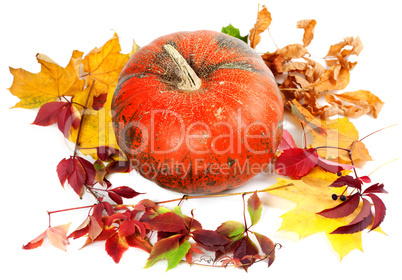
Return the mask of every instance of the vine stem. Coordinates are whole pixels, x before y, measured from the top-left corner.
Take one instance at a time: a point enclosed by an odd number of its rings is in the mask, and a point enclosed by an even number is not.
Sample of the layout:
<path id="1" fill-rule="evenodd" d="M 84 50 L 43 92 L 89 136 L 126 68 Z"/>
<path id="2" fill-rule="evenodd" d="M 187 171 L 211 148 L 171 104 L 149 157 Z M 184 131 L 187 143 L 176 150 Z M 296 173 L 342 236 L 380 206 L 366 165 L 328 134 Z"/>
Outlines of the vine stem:
<path id="1" fill-rule="evenodd" d="M 222 194 L 201 195 L 188 196 L 190 195 L 184 195 L 183 197 L 174 199 L 156 202 L 154 203 L 158 204 L 162 204 L 180 201 L 185 200 L 195 199 L 206 198 L 210 198 L 225 197 L 230 196 L 245 195 L 254 193 L 256 191 L 249 191 L 247 192 L 228 193 Z M 267 192 L 269 193 L 270 191 L 279 189 L 294 185 L 292 184 L 294 183 L 287 183 L 289 184 L 282 185 L 274 188 L 268 189 L 268 188 L 260 190 L 257 190 L 257 193 Z M 132 205 L 123 205 L 126 206 L 134 206 Z"/>
<path id="2" fill-rule="evenodd" d="M 181 201 L 189 199 L 211 198 L 222 197 L 238 195 L 245 195 L 254 193 L 256 191 L 247 191 L 249 192 L 244 192 L 232 193 L 224 194 L 206 195 L 192 196 L 184 195 L 183 197 L 175 199 L 157 202 L 154 203 L 158 204 L 163 204 L 173 202 Z M 49 216 L 52 214 L 63 212 L 76 210 L 89 208 L 94 207 L 94 204 L 90 205 L 63 209 L 60 210 L 48 211 L 47 212 Z M 257 193 L 265 192 L 269 193 L 271 191 L 287 187 L 293 185 L 293 183 L 289 183 L 287 184 L 278 186 L 270 189 L 268 188 L 261 190 L 257 190 Z M 112 205 L 112 207 L 133 207 L 136 205 L 134 204 L 127 204 L 123 205 Z"/>

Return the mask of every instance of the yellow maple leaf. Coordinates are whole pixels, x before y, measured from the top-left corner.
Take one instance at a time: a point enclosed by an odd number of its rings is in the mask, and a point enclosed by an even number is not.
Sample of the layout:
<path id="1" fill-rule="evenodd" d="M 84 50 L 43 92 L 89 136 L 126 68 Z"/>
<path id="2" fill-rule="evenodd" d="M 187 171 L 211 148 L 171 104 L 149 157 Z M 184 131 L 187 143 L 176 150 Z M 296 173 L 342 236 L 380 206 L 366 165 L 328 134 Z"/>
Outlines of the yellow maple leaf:
<path id="1" fill-rule="evenodd" d="M 109 92 L 110 87 L 116 83 L 123 68 L 130 56 L 130 54 L 122 54 L 118 36 L 117 36 L 116 32 L 113 37 L 109 40 L 100 48 L 95 48 L 83 58 L 83 69 L 87 74 L 87 82 L 89 86 L 96 80 L 94 91 L 95 96 Z M 133 46 L 133 51 L 136 51 Z"/>
<path id="2" fill-rule="evenodd" d="M 14 78 L 12 86 L 9 89 L 11 93 L 22 100 L 13 107 L 25 108 L 29 109 L 39 107 L 46 103 L 53 101 L 62 96 L 71 96 L 83 90 L 85 82 L 79 78 L 79 69 L 83 53 L 79 51 L 75 50 L 68 64 L 65 68 L 61 67 L 48 57 L 42 54 L 37 54 L 36 57 L 41 66 L 41 71 L 36 74 L 32 73 L 20 68 L 16 69 L 10 67 L 10 71 Z"/>
<path id="3" fill-rule="evenodd" d="M 267 192 L 288 199 L 297 203 L 296 207 L 281 216 L 283 220 L 279 230 L 291 231 L 297 233 L 301 239 L 316 233 L 324 232 L 330 243 L 341 259 L 353 250 L 357 249 L 362 251 L 362 233 L 358 232 L 353 234 L 329 234 L 339 227 L 349 224 L 359 212 L 360 207 L 352 214 L 346 217 L 334 219 L 327 218 L 317 214 L 316 213 L 329 208 L 335 207 L 340 202 L 332 200 L 332 194 L 340 195 L 344 190 L 344 188 L 333 188 L 328 186 L 339 177 L 335 174 L 323 170 L 320 168 L 314 168 L 308 175 L 299 180 L 294 180 L 277 178 L 277 183 L 266 189 Z"/>
<path id="4" fill-rule="evenodd" d="M 352 151 L 352 155 L 354 162 L 360 161 L 368 161 L 372 159 L 368 151 L 363 142 L 359 141 L 359 135 L 358 131 L 348 118 L 326 119 L 322 119 L 314 116 L 294 99 L 292 102 L 292 111 L 297 118 L 309 129 L 314 137 L 313 147 L 318 148 L 318 153 L 321 157 L 343 163 L 351 163 L 351 162 L 348 152 L 344 149 L 348 149 Z M 329 147 L 327 148 L 321 148 L 323 147 Z"/>
<path id="5" fill-rule="evenodd" d="M 114 133 L 112 119 L 111 104 L 115 87 L 116 86 L 110 86 L 106 101 L 101 110 L 95 110 L 92 108 L 94 92 L 90 92 L 90 87 L 88 87 L 83 91 L 75 96 L 73 104 L 78 111 L 83 112 L 83 106 L 75 104 L 76 103 L 84 105 L 88 97 L 88 101 L 86 106 L 84 119 L 81 124 L 81 130 L 77 129 L 71 129 L 68 139 L 72 142 L 77 143 L 78 131 L 80 134 L 78 144 L 81 153 L 85 155 L 90 155 L 95 159 L 97 159 L 97 147 L 106 146 L 119 150 L 120 150 Z"/>

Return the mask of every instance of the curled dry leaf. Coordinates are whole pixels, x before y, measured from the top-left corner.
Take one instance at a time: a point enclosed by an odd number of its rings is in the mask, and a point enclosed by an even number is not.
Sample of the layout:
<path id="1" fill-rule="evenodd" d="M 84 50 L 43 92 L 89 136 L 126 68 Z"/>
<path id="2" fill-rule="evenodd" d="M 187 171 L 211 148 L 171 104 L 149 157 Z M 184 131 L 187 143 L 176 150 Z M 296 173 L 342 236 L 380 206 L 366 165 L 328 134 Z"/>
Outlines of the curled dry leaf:
<path id="1" fill-rule="evenodd" d="M 304 29 L 303 44 L 304 47 L 307 47 L 311 42 L 314 36 L 314 29 L 317 23 L 316 20 L 312 19 L 308 19 L 310 20 L 301 20 L 297 22 L 297 28 L 299 28 Z"/>
<path id="2" fill-rule="evenodd" d="M 265 5 L 264 4 L 262 10 L 259 11 L 257 16 L 257 20 L 254 26 L 250 31 L 250 35 L 249 37 L 250 41 L 250 45 L 253 49 L 254 48 L 258 45 L 261 40 L 261 38 L 260 34 L 269 28 L 270 25 L 272 20 L 271 14 L 267 9 Z"/>

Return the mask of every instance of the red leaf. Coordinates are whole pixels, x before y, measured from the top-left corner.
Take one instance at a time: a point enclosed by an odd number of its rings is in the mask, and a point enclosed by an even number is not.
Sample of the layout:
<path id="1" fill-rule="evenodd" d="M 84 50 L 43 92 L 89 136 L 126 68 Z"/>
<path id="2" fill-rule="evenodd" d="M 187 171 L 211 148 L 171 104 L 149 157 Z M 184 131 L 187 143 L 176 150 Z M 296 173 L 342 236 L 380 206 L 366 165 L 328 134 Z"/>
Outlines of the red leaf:
<path id="1" fill-rule="evenodd" d="M 108 93 L 103 93 L 105 94 L 100 94 L 97 96 L 95 96 L 94 95 L 93 100 L 92 108 L 97 111 L 101 109 L 105 103 L 107 99 Z"/>
<path id="2" fill-rule="evenodd" d="M 370 231 L 375 229 L 376 228 L 381 224 L 385 217 L 386 212 L 386 208 L 384 203 L 383 202 L 377 195 L 371 193 L 366 195 L 372 199 L 374 206 L 375 212 L 375 216 L 373 224 Z"/>
<path id="3" fill-rule="evenodd" d="M 373 185 L 366 189 L 363 193 L 363 194 L 374 193 L 388 193 L 385 189 L 384 191 L 384 186 L 381 182 L 381 184 L 377 183 Z"/>
<path id="4" fill-rule="evenodd" d="M 47 228 L 44 232 L 34 239 L 30 241 L 30 242 L 25 245 L 21 248 L 27 250 L 34 249 L 41 246 L 43 243 L 44 239 L 47 234 Z"/>
<path id="5" fill-rule="evenodd" d="M 362 182 L 361 180 L 351 177 L 353 176 L 348 175 L 340 177 L 331 184 L 330 187 L 344 187 L 346 184 L 346 186 L 353 187 L 359 190 L 361 190 Z"/>
<path id="6" fill-rule="evenodd" d="M 150 220 L 146 221 L 146 223 L 156 230 L 164 232 L 179 232 L 186 229 L 183 219 L 174 213 L 172 212 L 168 212 L 158 215 Z"/>
<path id="7" fill-rule="evenodd" d="M 357 193 L 347 198 L 347 200 L 332 208 L 323 210 L 323 211 L 316 213 L 327 218 L 339 218 L 347 216 L 353 213 L 357 208 L 359 204 L 360 199 L 360 195 L 361 194 Z"/>
<path id="8" fill-rule="evenodd" d="M 219 234 L 215 231 L 209 230 L 204 230 L 200 229 L 202 230 L 196 230 L 192 232 L 193 236 L 193 239 L 202 247 L 207 250 L 212 251 L 223 251 L 225 250 L 224 246 L 232 241 L 231 240 L 231 239 Z"/>
<path id="9" fill-rule="evenodd" d="M 64 188 L 64 185 L 69 176 L 70 172 L 71 174 L 72 168 L 71 159 L 62 159 L 57 166 L 57 173 L 61 184 Z"/>
<path id="10" fill-rule="evenodd" d="M 336 173 L 343 170 L 351 170 L 355 167 L 353 165 L 337 163 L 338 162 L 333 162 L 329 160 L 323 158 L 319 156 L 318 158 L 317 165 L 324 169 L 325 170 L 334 173 Z"/>
<path id="11" fill-rule="evenodd" d="M 126 236 L 126 240 L 128 245 L 131 247 L 135 247 L 143 250 L 149 253 L 150 253 L 152 249 L 152 245 L 150 243 L 147 239 L 141 238 L 139 234 L 136 233 L 129 236 Z"/>
<path id="12" fill-rule="evenodd" d="M 363 204 L 362 208 L 360 212 L 355 218 L 354 220 L 347 225 L 345 226 L 339 227 L 334 231 L 330 233 L 332 234 L 346 234 L 355 233 L 361 231 L 371 224 L 372 220 L 372 215 L 370 202 L 367 199 L 363 198 Z"/>
<path id="13" fill-rule="evenodd" d="M 279 174 L 291 177 L 298 179 L 306 175 L 312 168 L 316 166 L 318 159 L 318 155 L 314 148 L 306 149 L 294 148 L 290 148 L 285 150 L 280 154 L 275 163 L 275 168 Z"/>
<path id="14" fill-rule="evenodd" d="M 69 234 L 68 238 L 78 239 L 79 238 L 85 235 L 89 232 L 89 227 L 90 219 L 88 216 L 81 225 L 74 231 L 70 234 Z"/>
<path id="15" fill-rule="evenodd" d="M 68 102 L 50 102 L 41 106 L 35 119 L 33 123 L 33 124 L 43 126 L 48 126 L 53 124 L 57 122 L 59 115 L 61 111 L 65 106 L 69 104 Z"/>
<path id="16" fill-rule="evenodd" d="M 124 214 L 119 212 L 117 213 L 116 213 L 108 217 L 107 222 L 106 220 L 105 225 L 109 227 L 110 226 L 115 222 L 119 222 L 118 223 L 122 220 L 128 219 L 128 217 Z"/>
<path id="17" fill-rule="evenodd" d="M 275 258 L 275 245 L 272 240 L 265 236 L 261 234 L 254 232 L 254 236 L 255 235 L 263 253 L 267 256 L 268 266 L 268 267 L 274 262 Z"/>
<path id="18" fill-rule="evenodd" d="M 285 129 L 284 128 L 282 139 L 278 148 L 278 150 L 282 151 L 291 148 L 296 148 L 297 146 L 294 141 L 292 135 Z"/>
<path id="19" fill-rule="evenodd" d="M 134 222 L 131 220 L 125 219 L 127 220 L 123 220 L 120 225 L 119 228 L 118 235 L 119 233 L 120 237 L 126 237 L 126 236 L 134 234 L 136 230 L 136 226 Z"/>
<path id="20" fill-rule="evenodd" d="M 127 173 L 131 171 L 132 169 L 130 163 L 127 161 L 113 161 L 106 166 L 106 171 L 108 174 L 119 173 Z"/>
<path id="21" fill-rule="evenodd" d="M 57 120 L 59 130 L 63 133 L 63 135 L 67 138 L 72 124 L 72 120 L 71 115 L 72 117 L 71 105 L 67 105 L 69 106 L 66 106 L 61 110 L 59 114 L 58 121 Z"/>
<path id="22" fill-rule="evenodd" d="M 109 216 L 114 214 L 114 212 L 115 212 L 113 207 L 110 203 L 106 202 L 102 202 L 102 204 L 103 204 L 106 211 Z"/>
<path id="23" fill-rule="evenodd" d="M 254 259 L 245 257 L 248 256 L 253 256 L 258 254 L 258 249 L 252 241 L 247 235 L 240 240 L 238 245 L 233 254 L 234 258 L 236 258 L 240 259 L 240 262 L 244 265 L 246 265 L 242 267 L 247 271 L 248 267 L 254 263 Z"/>
<path id="24" fill-rule="evenodd" d="M 110 190 L 116 193 L 122 197 L 127 198 L 133 198 L 141 194 L 143 194 L 137 192 L 131 188 L 126 186 L 120 186 L 122 187 L 118 187 Z"/>
<path id="25" fill-rule="evenodd" d="M 74 158 L 69 158 L 72 162 L 73 169 L 68 178 L 68 182 L 75 192 L 80 196 L 86 179 L 86 174 L 84 169 L 78 159 Z"/>
<path id="26" fill-rule="evenodd" d="M 129 247 L 125 239 L 120 237 L 119 234 L 115 234 L 108 239 L 107 240 L 105 244 L 105 249 L 108 254 L 115 262 L 115 263 L 119 263 L 123 254 Z"/>
<path id="27" fill-rule="evenodd" d="M 102 161 L 108 161 L 112 160 L 112 156 L 114 155 L 118 155 L 123 156 L 121 152 L 118 150 L 114 148 L 107 146 L 99 146 L 101 147 L 97 147 L 97 154 L 98 158 Z"/>
<path id="28" fill-rule="evenodd" d="M 358 178 L 360 179 L 360 180 L 365 183 L 371 183 L 371 179 L 367 176 L 362 176 Z"/>
<path id="29" fill-rule="evenodd" d="M 123 200 L 121 196 L 111 191 L 108 191 L 108 196 L 115 202 L 119 205 L 123 204 Z"/>
<path id="30" fill-rule="evenodd" d="M 74 157 L 70 157 L 69 159 L 64 159 L 60 161 L 57 167 L 57 171 L 59 179 L 63 187 L 67 179 L 70 185 L 78 195 L 81 195 L 82 189 L 86 179 L 86 173 L 82 165 L 78 159 Z"/>
<path id="31" fill-rule="evenodd" d="M 145 238 L 146 230 L 146 228 L 144 224 L 143 223 L 136 220 L 132 220 L 138 230 L 138 231 L 140 234 L 143 240 Z"/>
<path id="32" fill-rule="evenodd" d="M 85 171 L 86 176 L 85 183 L 87 185 L 92 185 L 95 179 L 96 171 L 92 163 L 91 163 L 87 160 L 81 157 L 78 156 L 76 157 L 82 165 Z"/>

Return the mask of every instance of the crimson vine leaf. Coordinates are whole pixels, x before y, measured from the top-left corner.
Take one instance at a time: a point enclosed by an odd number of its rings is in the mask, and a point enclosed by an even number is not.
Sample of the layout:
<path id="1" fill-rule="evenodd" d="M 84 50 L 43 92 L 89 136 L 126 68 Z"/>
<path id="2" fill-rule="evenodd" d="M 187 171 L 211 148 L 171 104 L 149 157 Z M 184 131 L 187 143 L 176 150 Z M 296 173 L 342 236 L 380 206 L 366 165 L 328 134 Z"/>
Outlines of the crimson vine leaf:
<path id="1" fill-rule="evenodd" d="M 119 205 L 123 204 L 123 200 L 121 196 L 119 194 L 115 193 L 112 191 L 108 191 L 108 195 L 110 199 L 112 199 L 115 203 Z"/>
<path id="2" fill-rule="evenodd" d="M 339 218 L 347 216 L 353 213 L 357 208 L 359 204 L 360 200 L 360 195 L 361 194 L 357 193 L 347 198 L 347 200 L 343 202 L 332 208 L 323 210 L 323 211 L 316 213 L 318 214 L 325 217 L 330 218 Z"/>
<path id="3" fill-rule="evenodd" d="M 137 192 L 131 188 L 126 186 L 123 186 L 115 188 L 109 190 L 112 191 L 117 194 L 121 196 L 121 197 L 128 198 L 128 199 L 133 198 L 141 194 L 143 194 Z"/>
<path id="4" fill-rule="evenodd" d="M 154 229 L 158 231 L 167 232 L 179 232 L 182 230 L 186 230 L 186 226 L 182 218 L 176 214 L 172 212 L 168 212 L 156 216 L 152 219 L 145 222 L 149 225 Z"/>
<path id="5" fill-rule="evenodd" d="M 294 141 L 293 136 L 285 129 L 283 129 L 283 133 L 282 138 L 280 144 L 278 148 L 278 150 L 282 151 L 288 149 L 293 148 L 297 148 L 297 146 Z"/>
<path id="6" fill-rule="evenodd" d="M 385 217 L 386 213 L 386 207 L 382 200 L 376 195 L 372 193 L 370 193 L 366 195 L 369 196 L 373 202 L 374 205 L 375 215 L 374 221 L 370 231 L 375 229 L 381 224 Z"/>
<path id="7" fill-rule="evenodd" d="M 115 233 L 114 235 L 107 239 L 105 245 L 105 249 L 109 256 L 117 263 L 121 260 L 123 253 L 128 250 L 129 246 L 127 243 L 125 238 L 121 238 L 120 235 Z"/>
<path id="8" fill-rule="evenodd" d="M 152 250 L 152 246 L 148 239 L 149 238 L 142 238 L 139 233 L 135 233 L 131 235 L 125 237 L 128 245 L 131 247 L 133 247 L 141 249 L 148 253 L 150 253 Z"/>
<path id="9" fill-rule="evenodd" d="M 99 96 L 94 96 L 93 99 L 92 108 L 96 111 L 98 111 L 102 109 L 107 100 L 108 93 L 104 93 L 102 94 L 97 95 Z"/>
<path id="10" fill-rule="evenodd" d="M 48 126 L 53 124 L 57 122 L 58 121 L 59 115 L 62 109 L 70 103 L 66 102 L 50 102 L 41 106 L 35 119 L 33 123 L 33 124 L 43 126 Z"/>
<path id="11" fill-rule="evenodd" d="M 306 175 L 310 170 L 316 166 L 318 159 L 318 154 L 314 148 L 304 149 L 299 148 L 290 148 L 283 151 L 278 157 L 275 163 L 275 168 L 278 174 L 287 176 L 292 177 L 298 179 Z"/>
<path id="12" fill-rule="evenodd" d="M 81 197 L 83 187 L 86 180 L 85 170 L 79 160 L 75 157 L 72 156 L 68 159 L 64 159 L 58 164 L 57 169 L 58 176 L 63 188 L 66 181 L 67 181 L 76 193 Z"/>
<path id="13" fill-rule="evenodd" d="M 371 224 L 372 220 L 372 215 L 370 202 L 366 199 L 362 197 L 363 203 L 362 208 L 357 216 L 348 225 L 339 227 L 334 231 L 330 233 L 332 234 L 346 234 L 355 233 L 361 231 L 366 228 Z"/>
<path id="14" fill-rule="evenodd" d="M 355 188 L 359 190 L 360 192 L 362 185 L 362 181 L 357 178 L 353 178 L 352 176 L 348 175 L 344 176 L 342 176 L 340 177 L 331 184 L 330 187 L 342 187 L 346 186 Z"/>
<path id="15" fill-rule="evenodd" d="M 247 256 L 251 256 L 252 257 L 256 255 L 258 255 L 258 249 L 252 240 L 247 236 L 244 236 L 238 243 L 238 245 L 233 254 L 234 258 L 238 258 L 243 265 L 242 267 L 247 271 L 248 267 L 254 263 L 254 258 L 247 258 Z"/>
<path id="16" fill-rule="evenodd" d="M 269 238 L 264 235 L 260 234 L 256 232 L 253 232 L 260 246 L 263 253 L 267 256 L 268 266 L 269 267 L 271 266 L 275 259 L 275 245 L 273 241 Z"/>
<path id="17" fill-rule="evenodd" d="M 228 238 L 220 234 L 215 231 L 210 230 L 206 230 L 200 229 L 202 230 L 196 230 L 192 232 L 193 238 L 201 247 L 209 251 L 225 251 L 225 245 L 226 245 L 232 241 Z"/>
<path id="18" fill-rule="evenodd" d="M 363 194 L 374 193 L 389 193 L 385 190 L 384 189 L 384 184 L 377 183 L 367 188 L 363 193 Z"/>

